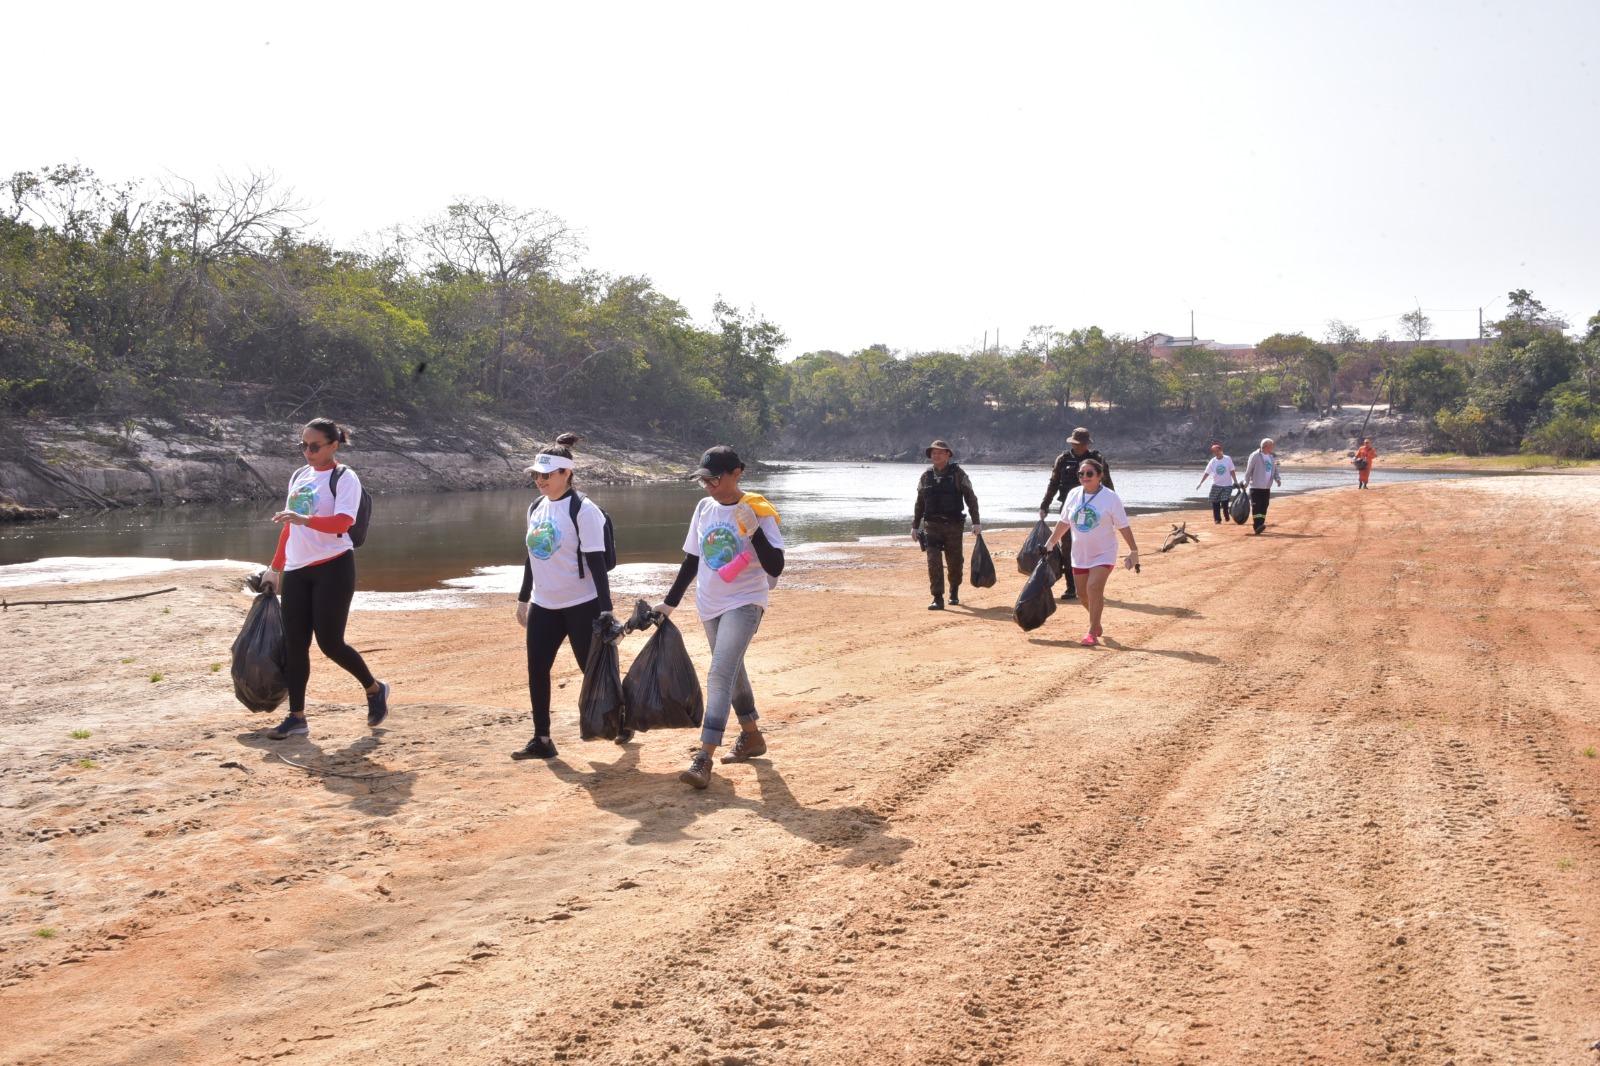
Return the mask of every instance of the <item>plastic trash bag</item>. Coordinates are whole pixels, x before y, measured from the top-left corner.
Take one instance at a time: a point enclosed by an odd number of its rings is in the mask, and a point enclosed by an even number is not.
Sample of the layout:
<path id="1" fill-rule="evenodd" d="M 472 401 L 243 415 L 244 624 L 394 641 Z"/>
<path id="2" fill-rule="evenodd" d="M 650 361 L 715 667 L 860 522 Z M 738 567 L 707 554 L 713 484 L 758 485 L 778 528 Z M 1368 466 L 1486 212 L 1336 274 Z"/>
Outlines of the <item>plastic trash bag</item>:
<path id="1" fill-rule="evenodd" d="M 975 540 L 970 567 L 970 584 L 976 588 L 991 588 L 998 582 L 993 560 L 981 534 L 977 534 Z"/>
<path id="2" fill-rule="evenodd" d="M 668 619 L 657 616 L 657 629 L 631 664 L 622 685 L 626 708 L 626 727 L 638 731 L 655 729 L 696 728 L 700 726 L 704 711 L 703 694 L 694 664 L 687 651 L 681 631 Z"/>
<path id="3" fill-rule="evenodd" d="M 1244 524 L 1251 518 L 1251 504 L 1247 488 L 1241 485 L 1236 485 L 1232 491 L 1228 506 L 1229 515 L 1236 524 Z"/>
<path id="4" fill-rule="evenodd" d="M 280 603 L 275 593 L 262 591 L 256 596 L 231 650 L 231 671 L 236 697 L 250 711 L 263 712 L 275 710 L 287 696 L 286 647 Z M 258 576 L 251 586 L 260 589 Z"/>
<path id="5" fill-rule="evenodd" d="M 580 737 L 584 740 L 602 739 L 615 740 L 620 733 L 626 708 L 616 641 L 620 638 L 623 628 L 609 612 L 604 612 L 593 622 L 593 633 L 579 698 Z"/>
<path id="6" fill-rule="evenodd" d="M 1056 603 L 1051 589 L 1061 575 L 1060 555 L 1054 551 L 1041 555 L 1029 579 L 1025 584 L 1015 603 L 1013 614 L 1014 619 L 1024 632 L 1040 628 L 1056 610 Z"/>
<path id="7" fill-rule="evenodd" d="M 1025 575 L 1032 575 L 1043 553 L 1051 535 L 1051 530 L 1041 518 L 1025 539 L 1016 557 L 1019 572 Z"/>

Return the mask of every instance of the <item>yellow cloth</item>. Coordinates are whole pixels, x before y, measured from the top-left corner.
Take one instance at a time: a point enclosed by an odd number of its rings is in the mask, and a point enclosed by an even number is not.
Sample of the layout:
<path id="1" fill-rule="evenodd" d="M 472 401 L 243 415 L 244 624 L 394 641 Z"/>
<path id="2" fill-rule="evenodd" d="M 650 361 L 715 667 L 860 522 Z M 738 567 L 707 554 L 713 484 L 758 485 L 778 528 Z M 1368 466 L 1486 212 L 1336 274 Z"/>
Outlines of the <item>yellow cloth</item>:
<path id="1" fill-rule="evenodd" d="M 745 492 L 742 497 L 741 502 L 751 507 L 758 517 L 772 517 L 775 522 L 781 523 L 781 519 L 776 509 L 763 495 L 752 492 Z"/>

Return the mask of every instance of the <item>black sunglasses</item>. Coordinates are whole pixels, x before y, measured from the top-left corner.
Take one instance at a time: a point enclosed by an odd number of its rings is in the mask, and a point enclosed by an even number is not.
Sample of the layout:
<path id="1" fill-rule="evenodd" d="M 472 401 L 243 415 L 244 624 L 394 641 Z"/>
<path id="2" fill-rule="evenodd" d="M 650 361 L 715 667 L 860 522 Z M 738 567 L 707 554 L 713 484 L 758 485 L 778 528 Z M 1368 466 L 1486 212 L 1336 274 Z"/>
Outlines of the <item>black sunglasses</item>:
<path id="1" fill-rule="evenodd" d="M 302 451 L 314 454 L 325 447 L 331 446 L 332 442 L 316 443 L 300 441 L 299 446 Z"/>

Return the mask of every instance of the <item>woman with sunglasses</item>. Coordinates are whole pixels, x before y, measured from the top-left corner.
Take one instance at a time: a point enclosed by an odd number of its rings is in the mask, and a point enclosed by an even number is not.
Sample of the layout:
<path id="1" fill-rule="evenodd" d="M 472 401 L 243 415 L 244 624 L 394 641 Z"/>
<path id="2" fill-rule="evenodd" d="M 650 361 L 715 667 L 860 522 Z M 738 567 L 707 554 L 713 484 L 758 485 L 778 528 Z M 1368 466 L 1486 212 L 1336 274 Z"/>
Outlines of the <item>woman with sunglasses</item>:
<path id="1" fill-rule="evenodd" d="M 304 705 L 310 670 L 309 651 L 313 636 L 322 652 L 356 678 L 366 691 L 368 727 L 377 727 L 388 716 L 389 685 L 374 678 L 360 654 L 345 641 L 345 631 L 356 582 L 354 548 L 346 534 L 354 524 L 364 492 L 356 472 L 338 464 L 337 453 L 349 435 L 331 419 L 317 417 L 302 427 L 300 450 L 308 462 L 290 477 L 285 507 L 270 519 L 282 526 L 275 556 L 262 585 L 281 592 L 290 703 L 288 717 L 265 735 L 273 739 L 310 735 Z"/>
<path id="2" fill-rule="evenodd" d="M 1104 469 L 1095 459 L 1084 459 L 1078 470 L 1079 485 L 1068 494 L 1046 550 L 1054 549 L 1071 530 L 1071 565 L 1078 582 L 1079 598 L 1089 612 L 1089 631 L 1079 642 L 1086 647 L 1095 647 L 1103 636 L 1102 618 L 1107 580 L 1117 561 L 1117 532 L 1126 542 L 1130 551 L 1123 564 L 1130 570 L 1138 565 L 1138 551 L 1123 503 L 1116 491 L 1103 484 Z"/>
<path id="3" fill-rule="evenodd" d="M 732 447 L 717 446 L 705 451 L 694 474 L 708 494 L 696 505 L 684 543 L 685 556 L 673 585 L 655 611 L 669 616 L 691 584 L 698 579 L 697 608 L 711 651 L 700 747 L 679 779 L 697 789 L 705 789 L 710 783 L 712 755 L 723 740 L 730 708 L 737 713 L 741 733 L 722 763 L 742 762 L 765 754 L 767 747 L 759 728 L 753 692 L 743 661 L 762 620 L 771 588 L 784 568 L 784 545 L 776 510 L 760 495 L 739 488 L 745 467 Z"/>
<path id="4" fill-rule="evenodd" d="M 581 438 L 569 433 L 558 436 L 556 443 L 541 450 L 526 471 L 533 475 L 540 497 L 528 510 L 525 535 L 524 572 L 516 610 L 517 621 L 526 629 L 526 655 L 534 734 L 525 747 L 511 754 L 513 759 L 551 759 L 558 754 L 551 735 L 551 670 L 563 641 L 569 642 L 581 672 L 587 663 L 596 618 L 612 608 L 605 554 L 605 515 L 596 504 L 575 492 L 573 448 Z M 625 732 L 616 739 L 623 744 L 632 734 Z"/>

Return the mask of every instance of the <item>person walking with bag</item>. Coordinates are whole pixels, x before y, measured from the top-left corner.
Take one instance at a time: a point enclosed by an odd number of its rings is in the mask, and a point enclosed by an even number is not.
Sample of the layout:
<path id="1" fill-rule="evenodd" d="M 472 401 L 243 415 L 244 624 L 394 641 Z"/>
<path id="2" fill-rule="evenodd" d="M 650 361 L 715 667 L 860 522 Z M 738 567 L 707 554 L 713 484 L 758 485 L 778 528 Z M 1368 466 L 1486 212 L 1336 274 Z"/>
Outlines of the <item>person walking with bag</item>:
<path id="1" fill-rule="evenodd" d="M 1258 449 L 1252 453 L 1247 461 L 1245 480 L 1250 496 L 1254 534 L 1259 535 L 1264 531 L 1267 510 L 1270 502 L 1271 489 L 1274 484 L 1282 486 L 1275 458 L 1275 443 L 1271 438 L 1262 440 Z"/>
<path id="2" fill-rule="evenodd" d="M 304 701 L 310 673 L 309 649 L 314 636 L 320 650 L 359 681 L 366 695 L 368 727 L 376 728 L 387 718 L 390 686 L 375 679 L 361 655 L 344 640 L 356 583 L 354 535 L 364 536 L 364 528 L 355 534 L 365 495 L 357 473 L 337 462 L 338 449 L 349 441 L 348 433 L 329 418 L 315 418 L 301 429 L 300 450 L 308 462 L 291 475 L 285 506 L 270 519 L 282 525 L 277 548 L 269 570 L 262 576 L 262 589 L 280 591 L 287 660 L 286 674 L 289 696 L 288 716 L 265 734 L 272 739 L 310 735 Z"/>
<path id="3" fill-rule="evenodd" d="M 683 547 L 685 554 L 676 579 L 655 611 L 669 617 L 692 583 L 697 582 L 697 610 L 712 652 L 701 730 L 701 745 L 679 779 L 698 790 L 710 784 L 712 756 L 723 741 L 730 709 L 736 713 L 741 731 L 730 752 L 720 759 L 724 764 L 744 761 L 766 754 L 767 744 L 757 725 L 759 717 L 744 658 L 766 612 L 770 590 L 785 567 L 784 548 L 777 510 L 762 496 L 739 488 L 746 468 L 733 448 L 721 444 L 705 451 L 693 475 L 707 492 L 693 511 Z"/>
<path id="4" fill-rule="evenodd" d="M 1367 489 L 1373 465 L 1378 456 L 1369 438 L 1364 438 L 1361 445 L 1356 451 L 1354 457 L 1354 464 L 1358 472 L 1358 489 Z"/>
<path id="5" fill-rule="evenodd" d="M 1117 560 L 1117 533 L 1121 534 L 1129 549 L 1123 565 L 1128 569 L 1136 569 L 1139 562 L 1137 546 L 1121 497 L 1103 483 L 1103 468 L 1097 460 L 1085 459 L 1077 471 L 1079 484 L 1068 495 L 1046 549 L 1053 549 L 1071 533 L 1071 568 L 1080 580 L 1080 598 L 1089 615 L 1089 629 L 1079 643 L 1087 647 L 1095 647 L 1104 636 L 1102 622 L 1106 585 Z"/>
<path id="6" fill-rule="evenodd" d="M 558 754 L 551 735 L 551 671 L 562 643 L 568 642 L 582 672 L 588 659 L 596 618 L 612 609 L 606 550 L 606 518 L 601 508 L 573 488 L 575 463 L 572 449 L 581 439 L 569 432 L 539 452 L 526 472 L 532 474 L 540 498 L 528 508 L 524 539 L 523 576 L 516 609 L 517 622 L 526 629 L 526 658 L 534 735 L 523 748 L 512 753 L 513 760 L 552 759 Z M 632 732 L 625 731 L 615 738 L 625 744 Z"/>
<path id="7" fill-rule="evenodd" d="M 1210 445 L 1211 455 L 1201 479 L 1197 484 L 1197 490 L 1209 477 L 1212 482 L 1209 498 L 1215 524 L 1223 524 L 1224 513 L 1234 486 L 1238 484 L 1238 473 L 1232 457 L 1224 454 L 1222 442 L 1213 440 Z"/>
<path id="8" fill-rule="evenodd" d="M 1093 459 L 1099 464 L 1105 488 L 1113 490 L 1114 486 L 1108 463 L 1099 451 L 1091 448 L 1092 436 L 1087 427 L 1076 427 L 1068 437 L 1069 450 L 1060 454 L 1055 459 L 1045 495 L 1039 508 L 1039 517 L 1042 521 L 1058 500 L 1063 502 L 1072 489 L 1079 485 L 1078 470 L 1084 459 Z M 1060 598 L 1063 603 L 1076 598 L 1075 575 L 1070 567 L 1064 567 L 1066 587 Z M 1069 549 L 1071 541 L 1070 527 L 1064 535 Z"/>
<path id="9" fill-rule="evenodd" d="M 934 441 L 924 450 L 932 465 L 920 475 L 910 534 L 925 550 L 932 598 L 927 610 L 944 610 L 945 580 L 940 558 L 949 574 L 949 603 L 958 605 L 964 559 L 962 538 L 964 530 L 963 502 L 971 513 L 974 535 L 981 534 L 977 497 L 967 474 L 954 460 L 954 452 L 943 439 Z"/>

